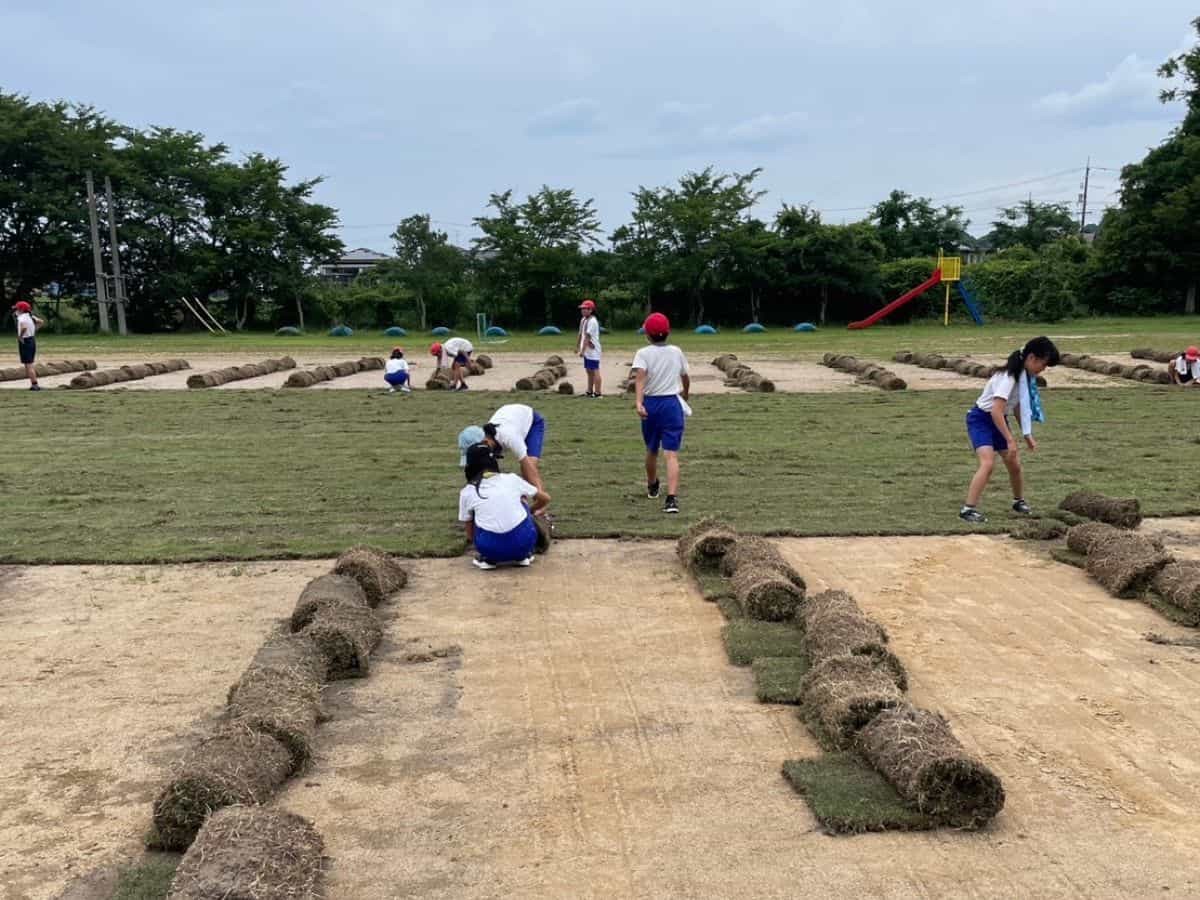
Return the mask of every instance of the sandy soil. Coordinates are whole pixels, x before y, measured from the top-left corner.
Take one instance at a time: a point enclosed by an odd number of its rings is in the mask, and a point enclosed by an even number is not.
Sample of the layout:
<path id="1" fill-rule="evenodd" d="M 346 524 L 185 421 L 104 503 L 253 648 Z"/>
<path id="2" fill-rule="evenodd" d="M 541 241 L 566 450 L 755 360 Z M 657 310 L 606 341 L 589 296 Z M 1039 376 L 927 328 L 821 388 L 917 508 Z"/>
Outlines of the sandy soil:
<path id="1" fill-rule="evenodd" d="M 1148 644 L 1143 632 L 1184 633 L 1145 606 L 1111 599 L 1081 572 L 1005 538 L 788 539 L 780 544 L 816 588 L 847 587 L 888 627 L 911 674 L 913 700 L 948 714 L 960 738 L 1004 778 L 1009 804 L 988 832 L 826 838 L 778 772 L 783 759 L 817 751 L 790 709 L 757 704 L 749 672 L 728 665 L 720 642 L 721 614 L 699 598 L 665 542 L 564 541 L 530 570 L 478 573 L 463 559 L 416 561 L 411 586 L 387 607 L 388 633 L 366 680 L 332 685 L 315 766 L 289 786 L 279 802 L 315 820 L 329 846 L 329 898 L 638 897 L 1119 897 L 1197 893 L 1193 862 L 1200 842 L 1193 801 L 1200 787 L 1200 651 Z M 321 562 L 229 566 L 23 568 L 0 573 L 0 726 L 0 896 L 50 898 L 73 872 L 136 852 L 159 777 L 179 742 L 216 712 L 224 690 Z M 1200 520 L 1175 521 L 1161 529 L 1200 537 Z"/>

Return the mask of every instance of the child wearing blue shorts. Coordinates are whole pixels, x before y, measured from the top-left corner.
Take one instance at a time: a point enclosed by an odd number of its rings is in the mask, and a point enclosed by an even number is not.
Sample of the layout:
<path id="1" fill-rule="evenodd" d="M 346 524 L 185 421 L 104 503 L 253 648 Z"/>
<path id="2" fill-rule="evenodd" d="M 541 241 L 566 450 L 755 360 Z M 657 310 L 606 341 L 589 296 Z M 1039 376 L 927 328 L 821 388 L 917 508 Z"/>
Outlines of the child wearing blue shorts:
<path id="1" fill-rule="evenodd" d="M 550 499 L 547 494 L 517 475 L 500 473 L 497 453 L 485 440 L 466 448 L 464 470 L 468 484 L 460 491 L 459 517 L 477 553 L 474 563 L 478 568 L 489 570 L 503 564 L 531 565 L 538 537 L 531 515 L 543 509 Z"/>
<path id="2" fill-rule="evenodd" d="M 670 322 L 662 313 L 653 313 L 645 321 L 643 327 L 649 346 L 639 349 L 635 355 L 632 367 L 635 374 L 636 410 L 642 421 L 642 434 L 646 449 L 645 467 L 647 482 L 647 498 L 658 498 L 661 489 L 658 473 L 658 458 L 660 450 L 665 458 L 667 470 L 667 493 L 663 508 L 663 513 L 674 514 L 680 512 L 677 498 L 680 476 L 678 453 L 681 448 L 685 425 L 685 416 L 691 413 L 686 401 L 690 390 L 690 379 L 686 357 L 678 347 L 667 343 L 670 331 Z"/>
<path id="3" fill-rule="evenodd" d="M 495 411 L 484 426 L 470 426 L 459 433 L 460 465 L 466 465 L 466 449 L 473 444 L 482 441 L 487 442 L 501 459 L 506 452 L 512 454 L 519 464 L 522 477 L 540 490 L 544 489 L 540 467 L 546 433 L 546 423 L 543 417 L 526 404 L 506 404 Z"/>
<path id="4" fill-rule="evenodd" d="M 967 434 L 978 459 L 978 468 L 970 484 L 965 502 L 958 515 L 962 520 L 974 524 L 988 521 L 977 507 L 994 468 L 996 453 L 1000 454 L 1008 471 L 1013 492 L 1012 511 L 1028 516 L 1032 510 L 1023 495 L 1023 475 L 1018 446 L 1009 426 L 1007 415 L 1016 405 L 1023 436 L 1030 452 L 1036 451 L 1037 443 L 1032 434 L 1032 423 L 1044 421 L 1036 379 L 1045 368 L 1059 364 L 1059 350 L 1049 338 L 1042 336 L 1032 340 L 1009 356 L 1004 367 L 997 369 L 966 416 Z"/>
<path id="5" fill-rule="evenodd" d="M 587 390 L 583 396 L 590 398 L 600 398 L 602 394 L 600 324 L 595 315 L 596 304 L 591 299 L 585 299 L 579 307 L 581 318 L 577 348 L 577 354 L 582 357 L 587 381 Z"/>
<path id="6" fill-rule="evenodd" d="M 405 393 L 411 393 L 409 364 L 404 358 L 404 352 L 402 348 L 396 346 L 392 351 L 390 357 L 386 362 L 384 380 L 389 386 L 389 393 L 394 393 L 398 389 Z"/>

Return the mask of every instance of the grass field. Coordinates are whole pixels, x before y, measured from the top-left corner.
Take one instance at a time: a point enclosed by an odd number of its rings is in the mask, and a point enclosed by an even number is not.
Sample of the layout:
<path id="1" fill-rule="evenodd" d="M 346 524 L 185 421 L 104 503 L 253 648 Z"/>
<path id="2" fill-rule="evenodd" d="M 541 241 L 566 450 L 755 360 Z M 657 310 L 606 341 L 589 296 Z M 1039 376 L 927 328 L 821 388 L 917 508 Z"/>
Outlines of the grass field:
<path id="1" fill-rule="evenodd" d="M 461 478 L 455 451 L 455 435 L 464 424 L 482 421 L 501 399 L 478 394 L 382 396 L 361 392 L 14 392 L 5 395 L 6 437 L 0 470 L 6 527 L 0 537 L 0 562 L 134 562 L 329 556 L 363 540 L 411 555 L 454 555 L 465 547 L 455 518 Z M 961 420 L 975 393 L 931 391 L 896 394 L 742 394 L 696 398 L 683 453 L 682 516 L 666 517 L 644 494 L 640 433 L 629 399 L 538 396 L 534 401 L 550 423 L 543 468 L 561 536 L 669 537 L 702 515 L 721 514 L 745 531 L 802 535 L 904 534 L 966 531 L 955 515 L 974 465 Z M 1047 423 L 1038 430 L 1042 450 L 1026 459 L 1031 503 L 1046 507 L 1078 487 L 1140 497 L 1148 514 L 1200 513 L 1198 399 L 1192 393 L 1142 386 L 1122 391 L 1055 390 L 1046 395 Z M 1009 528 L 1007 483 L 999 471 L 983 504 L 994 531 Z"/>
<path id="2" fill-rule="evenodd" d="M 1054 323 L 999 323 L 978 327 L 971 324 L 954 324 L 945 329 L 940 323 L 925 322 L 909 325 L 879 325 L 863 331 L 851 331 L 837 324 L 808 335 L 774 327 L 764 334 L 745 335 L 732 328 L 713 336 L 696 336 L 688 329 L 677 329 L 672 339 L 689 351 L 777 353 L 788 354 L 834 350 L 868 356 L 888 356 L 900 349 L 1006 353 L 1030 337 L 1048 333 L 1065 348 L 1085 348 L 1092 352 L 1126 352 L 1136 346 L 1154 346 L 1170 349 L 1200 342 L 1200 319 L 1182 316 L 1147 319 L 1121 318 L 1093 318 Z M 405 338 L 388 338 L 379 331 L 360 330 L 348 338 L 329 338 L 323 329 L 298 337 L 281 338 L 261 331 L 215 338 L 205 333 L 121 337 L 85 335 L 39 334 L 39 346 L 42 357 L 130 353 L 179 355 L 222 352 L 275 355 L 303 350 L 344 351 L 349 355 L 379 354 L 396 343 L 421 349 L 436 338 L 413 331 Z M 575 323 L 567 322 L 563 337 L 541 337 L 531 333 L 516 333 L 493 349 L 504 351 L 562 353 L 572 348 Z M 629 350 L 644 345 L 644 338 L 631 330 L 608 334 L 604 338 L 605 350 Z M 473 329 L 462 333 L 474 340 Z"/>

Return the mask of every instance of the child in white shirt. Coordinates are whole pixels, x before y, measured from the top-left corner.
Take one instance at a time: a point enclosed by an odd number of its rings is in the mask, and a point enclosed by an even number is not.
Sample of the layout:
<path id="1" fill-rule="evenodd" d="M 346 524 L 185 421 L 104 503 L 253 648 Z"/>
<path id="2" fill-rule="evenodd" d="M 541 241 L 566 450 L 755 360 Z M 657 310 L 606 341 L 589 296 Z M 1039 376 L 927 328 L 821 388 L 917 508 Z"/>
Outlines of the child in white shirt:
<path id="1" fill-rule="evenodd" d="M 409 364 L 404 358 L 404 352 L 402 348 L 396 346 L 392 351 L 390 357 L 386 362 L 384 380 L 389 386 L 388 393 L 395 393 L 397 389 L 405 393 L 411 393 L 409 369 Z"/>
<path id="2" fill-rule="evenodd" d="M 36 372 L 36 330 L 45 324 L 44 320 L 32 314 L 30 304 L 25 301 L 19 301 L 11 308 L 15 316 L 18 340 L 18 350 L 20 363 L 24 366 L 29 379 L 31 391 L 41 391 Z"/>
<path id="3" fill-rule="evenodd" d="M 474 564 L 481 569 L 495 569 L 499 564 L 512 563 L 522 566 L 530 566 L 539 535 L 531 516 L 545 507 L 550 498 L 545 492 L 517 475 L 500 473 L 496 452 L 488 442 L 479 442 L 466 449 L 464 471 L 467 482 L 460 492 L 458 517 L 477 552 Z"/>
<path id="4" fill-rule="evenodd" d="M 595 315 L 595 302 L 586 298 L 580 306 L 581 317 L 577 354 L 582 357 L 587 380 L 587 389 L 584 396 L 590 398 L 599 398 L 602 394 L 600 324 Z"/>
<path id="5" fill-rule="evenodd" d="M 1195 346 L 1189 346 L 1186 351 L 1173 359 L 1168 365 L 1168 370 L 1173 384 L 1195 386 L 1200 385 L 1200 350 Z"/>

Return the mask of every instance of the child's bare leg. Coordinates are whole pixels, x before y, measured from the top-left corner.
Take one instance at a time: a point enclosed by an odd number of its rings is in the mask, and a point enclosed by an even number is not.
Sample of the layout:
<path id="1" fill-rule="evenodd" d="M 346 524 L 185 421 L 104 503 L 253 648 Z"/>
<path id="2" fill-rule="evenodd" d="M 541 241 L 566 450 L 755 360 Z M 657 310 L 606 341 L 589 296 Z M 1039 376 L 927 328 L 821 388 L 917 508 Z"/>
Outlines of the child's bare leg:
<path id="1" fill-rule="evenodd" d="M 35 364 L 26 364 L 25 369 L 28 379 L 30 380 L 31 386 L 36 386 L 38 383 Z"/>
<path id="2" fill-rule="evenodd" d="M 971 507 L 976 507 L 991 476 L 994 467 L 995 455 L 994 449 L 989 446 L 977 448 L 976 452 L 979 462 L 979 466 L 970 483 L 965 503 Z"/>
<path id="3" fill-rule="evenodd" d="M 658 454 L 655 452 L 647 451 L 645 464 L 647 484 L 653 484 L 657 479 L 657 470 Z"/>
<path id="4" fill-rule="evenodd" d="M 594 382 L 593 393 L 597 395 L 601 394 L 602 390 L 602 380 L 601 371 L 598 369 L 592 373 L 594 377 Z"/>
<path id="5" fill-rule="evenodd" d="M 677 495 L 678 491 L 680 475 L 680 468 L 677 452 L 664 450 L 663 453 L 666 460 L 667 472 L 667 493 L 672 496 Z"/>
<path id="6" fill-rule="evenodd" d="M 1014 499 L 1023 499 L 1023 471 L 1018 452 L 1014 448 L 1002 453 L 1002 458 L 1007 468 L 1012 488 L 1012 495 Z"/>

